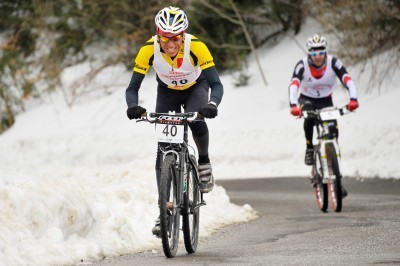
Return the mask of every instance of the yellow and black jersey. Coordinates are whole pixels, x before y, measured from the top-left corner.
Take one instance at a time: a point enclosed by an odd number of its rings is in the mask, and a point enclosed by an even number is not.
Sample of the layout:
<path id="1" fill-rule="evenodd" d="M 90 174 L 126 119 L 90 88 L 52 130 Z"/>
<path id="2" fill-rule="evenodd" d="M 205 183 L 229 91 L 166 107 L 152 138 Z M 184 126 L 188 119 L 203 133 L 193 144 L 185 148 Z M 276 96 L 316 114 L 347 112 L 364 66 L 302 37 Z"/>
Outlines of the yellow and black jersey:
<path id="1" fill-rule="evenodd" d="M 158 39 L 154 36 L 145 43 L 141 48 L 135 60 L 132 77 L 126 92 L 126 100 L 128 107 L 137 106 L 139 101 L 138 94 L 141 84 L 145 76 L 148 72 L 151 66 L 154 68 L 157 74 L 158 90 L 163 89 L 174 91 L 178 90 L 185 91 L 196 86 L 201 81 L 206 80 L 210 89 L 211 87 L 210 101 L 218 105 L 221 102 L 223 94 L 223 86 L 220 80 L 211 54 L 206 45 L 195 37 L 189 34 L 185 33 L 185 38 L 190 38 L 190 41 L 184 42 L 177 55 L 173 58 L 164 53 L 158 43 L 153 42 Z"/>
<path id="2" fill-rule="evenodd" d="M 202 42 L 198 40 L 195 36 L 191 36 L 190 53 L 190 59 L 193 66 L 199 66 L 201 70 L 203 70 L 215 65 L 212 57 L 206 45 Z M 154 56 L 154 38 L 150 38 L 146 43 L 140 50 L 135 60 L 133 71 L 143 74 L 147 73 L 153 64 Z M 179 68 L 182 63 L 184 54 L 184 46 L 183 44 L 176 57 L 173 59 L 169 57 L 169 56 L 162 52 L 162 55 L 166 62 L 172 66 L 176 66 Z"/>

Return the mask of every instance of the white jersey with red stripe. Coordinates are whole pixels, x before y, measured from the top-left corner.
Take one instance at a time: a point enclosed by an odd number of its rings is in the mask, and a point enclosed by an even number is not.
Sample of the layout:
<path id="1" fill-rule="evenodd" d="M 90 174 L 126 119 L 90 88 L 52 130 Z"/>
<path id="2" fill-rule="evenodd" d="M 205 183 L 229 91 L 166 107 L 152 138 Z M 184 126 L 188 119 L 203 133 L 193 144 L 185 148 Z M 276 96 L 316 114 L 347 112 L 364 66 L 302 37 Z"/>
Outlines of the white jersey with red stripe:
<path id="1" fill-rule="evenodd" d="M 357 89 L 349 74 L 348 74 L 341 61 L 331 55 L 327 55 L 325 67 L 319 71 L 320 76 L 313 75 L 312 66 L 310 66 L 308 56 L 299 61 L 295 68 L 290 86 L 289 87 L 289 97 L 290 105 L 298 104 L 297 100 L 300 93 L 305 96 L 318 99 L 319 98 L 324 98 L 330 96 L 337 87 L 337 81 L 336 77 L 338 77 L 342 83 L 349 91 L 350 98 L 357 99 Z"/>
<path id="2" fill-rule="evenodd" d="M 323 98 L 328 96 L 332 94 L 333 90 L 337 88 L 337 84 L 336 73 L 332 69 L 332 56 L 328 55 L 327 60 L 325 72 L 319 79 L 315 78 L 311 73 L 310 67 L 307 61 L 307 57 L 303 59 L 304 69 L 304 74 L 303 79 L 300 85 L 300 93 L 306 96 L 314 98 Z"/>

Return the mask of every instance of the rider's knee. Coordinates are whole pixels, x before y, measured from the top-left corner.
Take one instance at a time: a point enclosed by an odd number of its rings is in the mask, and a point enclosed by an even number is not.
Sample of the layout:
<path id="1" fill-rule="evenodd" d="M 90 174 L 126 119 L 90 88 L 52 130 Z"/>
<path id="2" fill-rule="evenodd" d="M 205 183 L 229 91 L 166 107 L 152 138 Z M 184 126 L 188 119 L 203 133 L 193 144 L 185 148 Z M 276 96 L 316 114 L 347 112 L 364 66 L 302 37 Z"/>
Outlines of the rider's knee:
<path id="1" fill-rule="evenodd" d="M 201 137 L 207 134 L 208 132 L 208 128 L 206 123 L 202 121 L 198 121 L 194 123 L 192 123 L 190 124 L 190 128 L 192 132 L 195 137 Z"/>

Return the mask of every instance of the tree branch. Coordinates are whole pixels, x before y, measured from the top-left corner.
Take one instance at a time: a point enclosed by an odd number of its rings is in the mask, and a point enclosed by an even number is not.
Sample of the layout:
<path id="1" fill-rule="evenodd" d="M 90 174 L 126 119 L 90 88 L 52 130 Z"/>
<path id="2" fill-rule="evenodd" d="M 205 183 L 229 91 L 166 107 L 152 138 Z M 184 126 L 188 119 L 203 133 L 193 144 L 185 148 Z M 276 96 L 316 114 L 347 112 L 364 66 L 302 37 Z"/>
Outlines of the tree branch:
<path id="1" fill-rule="evenodd" d="M 232 23 L 239 25 L 241 24 L 241 22 L 232 18 L 227 14 L 224 13 L 209 3 L 208 2 L 207 0 L 201 0 L 200 2 L 204 5 L 212 10 L 216 13 L 221 17 L 231 22 Z"/>
<path id="2" fill-rule="evenodd" d="M 250 35 L 242 18 L 236 6 L 233 1 L 234 0 L 229 0 L 230 3 L 238 19 L 243 30 L 248 43 L 249 43 L 251 49 L 254 54 L 259 70 L 263 79 L 265 85 L 267 86 L 267 82 L 261 65 L 259 61 L 259 58 L 257 52 L 253 43 Z"/>

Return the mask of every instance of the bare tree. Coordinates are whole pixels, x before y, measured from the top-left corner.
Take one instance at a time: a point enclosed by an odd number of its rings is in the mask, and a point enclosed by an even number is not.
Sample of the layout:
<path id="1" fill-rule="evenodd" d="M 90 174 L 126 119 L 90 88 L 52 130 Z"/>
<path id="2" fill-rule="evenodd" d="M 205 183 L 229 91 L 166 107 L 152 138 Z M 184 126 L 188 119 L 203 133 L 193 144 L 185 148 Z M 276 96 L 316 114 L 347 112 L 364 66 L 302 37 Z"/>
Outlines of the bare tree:
<path id="1" fill-rule="evenodd" d="M 224 12 L 216 7 L 208 1 L 206 0 L 200 0 L 201 5 L 202 4 L 211 10 L 219 16 L 233 24 L 240 26 L 242 30 L 247 42 L 247 46 L 246 46 L 242 46 L 238 49 L 243 49 L 241 48 L 244 47 L 244 49 L 248 49 L 252 51 L 255 58 L 261 75 L 263 79 L 265 85 L 267 86 L 267 81 L 264 74 L 262 67 L 259 60 L 259 57 L 251 36 L 241 15 L 236 5 L 233 1 L 234 0 L 229 0 L 229 3 L 232 10 L 235 15 L 235 18 L 230 15 Z M 231 47 L 238 47 L 234 45 L 233 45 L 229 45 Z M 228 46 L 228 44 L 223 45 Z"/>
<path id="2" fill-rule="evenodd" d="M 321 23 L 328 32 L 335 35 L 340 42 L 335 51 L 338 55 L 344 58 L 353 64 L 363 62 L 364 67 L 368 66 L 374 69 L 371 73 L 370 78 L 370 87 L 377 83 L 379 91 L 383 81 L 389 79 L 393 72 L 400 64 L 400 6 L 400 2 L 395 0 L 338 0 L 334 1 L 316 0 L 312 0 L 308 2 L 310 10 Z M 384 59 L 379 56 L 384 52 L 388 52 L 390 56 Z M 377 68 L 381 68 L 379 72 Z"/>
<path id="3" fill-rule="evenodd" d="M 230 3 L 238 19 L 239 24 L 241 27 L 245 35 L 247 41 L 253 53 L 255 58 L 261 75 L 263 79 L 265 85 L 267 86 L 267 81 L 264 74 L 262 67 L 260 63 L 257 51 L 254 45 L 250 35 L 247 29 L 246 25 L 243 20 L 236 6 L 233 1 L 234 0 L 230 0 Z"/>

